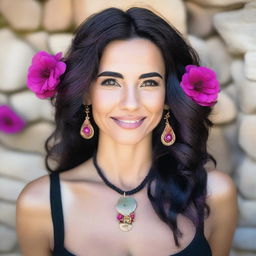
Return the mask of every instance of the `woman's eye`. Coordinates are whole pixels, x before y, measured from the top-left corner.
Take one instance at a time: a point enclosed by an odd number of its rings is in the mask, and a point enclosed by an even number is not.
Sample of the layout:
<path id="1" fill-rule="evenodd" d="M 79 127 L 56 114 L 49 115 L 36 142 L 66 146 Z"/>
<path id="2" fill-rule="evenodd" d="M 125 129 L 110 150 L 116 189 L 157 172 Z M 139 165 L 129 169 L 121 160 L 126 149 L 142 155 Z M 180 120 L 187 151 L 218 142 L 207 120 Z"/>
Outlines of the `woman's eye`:
<path id="1" fill-rule="evenodd" d="M 115 81 L 117 80 L 111 79 L 107 79 L 105 80 L 100 84 L 103 85 L 118 86 L 120 85 Z"/>
<path id="2" fill-rule="evenodd" d="M 159 85 L 158 82 L 157 82 L 153 80 L 148 80 L 144 82 L 143 85 L 144 86 L 158 86 Z"/>

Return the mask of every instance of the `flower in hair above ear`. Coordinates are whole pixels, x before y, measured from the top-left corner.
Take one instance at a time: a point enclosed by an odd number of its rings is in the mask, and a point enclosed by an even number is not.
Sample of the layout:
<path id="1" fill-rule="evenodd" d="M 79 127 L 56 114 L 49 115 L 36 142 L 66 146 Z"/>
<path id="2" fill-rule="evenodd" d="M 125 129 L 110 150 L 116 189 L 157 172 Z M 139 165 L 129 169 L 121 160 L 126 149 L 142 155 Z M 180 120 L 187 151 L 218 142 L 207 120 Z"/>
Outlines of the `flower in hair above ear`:
<path id="1" fill-rule="evenodd" d="M 185 68 L 186 72 L 183 75 L 180 84 L 185 94 L 198 104 L 204 106 L 210 106 L 214 105 L 217 101 L 218 94 L 220 91 L 220 85 L 218 80 L 216 77 L 216 73 L 211 69 L 206 67 L 193 65 L 187 65 Z"/>
<path id="2" fill-rule="evenodd" d="M 35 93 L 37 97 L 42 99 L 51 97 L 55 94 L 57 90 L 56 88 L 60 81 L 60 76 L 64 73 L 66 69 L 66 65 L 61 59 L 62 53 L 60 52 L 55 55 L 52 55 L 44 51 L 40 51 L 34 55 L 32 59 L 32 62 L 28 70 L 27 77 L 27 85 L 29 89 Z"/>

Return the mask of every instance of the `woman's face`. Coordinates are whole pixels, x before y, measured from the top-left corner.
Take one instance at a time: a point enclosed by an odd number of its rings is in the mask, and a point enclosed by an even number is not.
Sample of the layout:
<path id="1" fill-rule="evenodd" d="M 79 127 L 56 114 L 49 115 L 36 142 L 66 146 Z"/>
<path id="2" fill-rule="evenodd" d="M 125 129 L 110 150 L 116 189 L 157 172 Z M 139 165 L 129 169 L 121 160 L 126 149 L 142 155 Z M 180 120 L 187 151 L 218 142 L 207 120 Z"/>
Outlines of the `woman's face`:
<path id="1" fill-rule="evenodd" d="M 121 144 L 136 144 L 142 140 L 147 139 L 151 139 L 152 131 L 160 121 L 163 112 L 165 93 L 165 73 L 164 60 L 160 51 L 155 44 L 146 39 L 138 38 L 128 40 L 115 40 L 108 44 L 104 50 L 101 60 L 97 77 L 91 85 L 90 92 L 89 101 L 92 105 L 93 116 L 95 121 L 99 128 L 100 136 L 105 136 Z"/>

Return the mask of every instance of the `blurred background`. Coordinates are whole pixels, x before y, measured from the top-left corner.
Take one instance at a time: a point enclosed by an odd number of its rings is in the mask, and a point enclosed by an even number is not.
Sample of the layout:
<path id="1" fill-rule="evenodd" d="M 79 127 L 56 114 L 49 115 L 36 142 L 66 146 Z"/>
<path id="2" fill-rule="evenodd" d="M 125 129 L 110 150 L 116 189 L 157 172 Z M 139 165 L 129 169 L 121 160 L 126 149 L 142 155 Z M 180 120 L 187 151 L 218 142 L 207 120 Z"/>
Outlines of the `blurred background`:
<path id="1" fill-rule="evenodd" d="M 234 236 L 231 256 L 256 256 L 256 1 L 244 0 L 150 0 L 146 1 L 120 0 L 7 0 L 0 0 L 0 256 L 20 256 L 15 229 L 15 205 L 18 195 L 25 185 L 32 180 L 47 173 L 44 163 L 44 142 L 54 128 L 53 113 L 49 100 L 40 100 L 26 88 L 26 73 L 32 57 L 37 51 L 42 50 L 54 54 L 60 51 L 65 52 L 71 41 L 73 31 L 88 15 L 108 7 L 116 7 L 124 9 L 133 6 L 140 6 L 149 8 L 160 13 L 177 28 L 197 51 L 201 59 L 201 64 L 213 68 L 216 72 L 222 88 L 218 101 L 214 108 L 211 116 L 214 126 L 211 130 L 208 142 L 208 149 L 218 162 L 217 169 L 227 173 L 232 177 L 238 189 L 239 217 L 239 222 Z"/>

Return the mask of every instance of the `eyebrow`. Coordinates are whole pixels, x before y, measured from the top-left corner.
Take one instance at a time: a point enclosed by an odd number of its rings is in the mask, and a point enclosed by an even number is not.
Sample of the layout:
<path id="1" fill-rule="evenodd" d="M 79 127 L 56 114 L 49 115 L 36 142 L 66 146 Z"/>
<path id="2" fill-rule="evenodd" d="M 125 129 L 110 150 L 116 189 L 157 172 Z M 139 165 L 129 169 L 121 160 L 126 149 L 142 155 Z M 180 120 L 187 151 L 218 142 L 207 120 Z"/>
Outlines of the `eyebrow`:
<path id="1" fill-rule="evenodd" d="M 105 71 L 97 75 L 97 77 L 104 76 L 111 76 L 121 78 L 123 79 L 124 78 L 122 74 L 117 72 L 107 71 Z M 139 80 L 140 79 L 151 77 L 156 77 L 156 76 L 161 78 L 162 80 L 163 78 L 159 73 L 155 72 L 150 72 L 148 73 L 142 74 L 139 76 Z"/>

